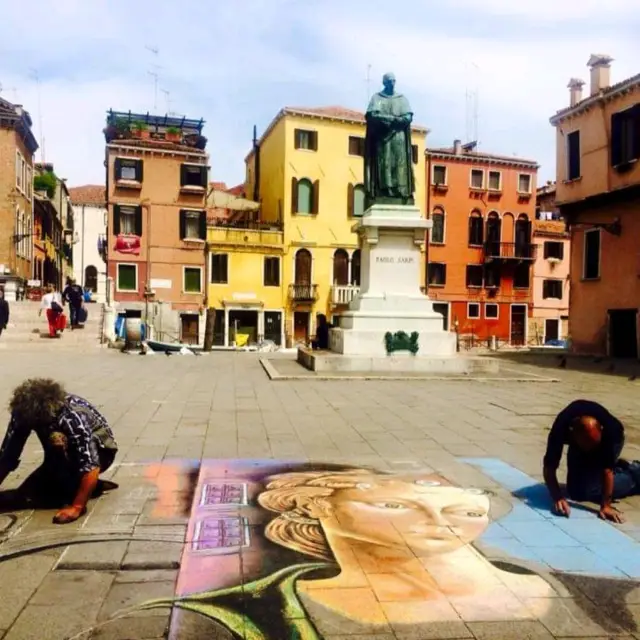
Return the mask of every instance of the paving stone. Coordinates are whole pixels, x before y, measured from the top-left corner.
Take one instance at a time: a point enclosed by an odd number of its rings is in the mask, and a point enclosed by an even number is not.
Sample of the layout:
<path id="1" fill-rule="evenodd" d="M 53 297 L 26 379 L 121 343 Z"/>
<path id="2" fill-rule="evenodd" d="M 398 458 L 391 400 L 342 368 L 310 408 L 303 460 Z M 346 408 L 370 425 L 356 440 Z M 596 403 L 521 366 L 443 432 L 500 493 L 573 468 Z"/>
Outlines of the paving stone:
<path id="1" fill-rule="evenodd" d="M 541 623 L 534 621 L 518 621 L 516 622 L 469 622 L 467 625 L 477 640 L 553 640 L 553 636 L 549 632 Z"/>
<path id="2" fill-rule="evenodd" d="M 130 543 L 122 563 L 123 569 L 173 569 L 179 567 L 183 548 L 183 542 L 149 542 L 151 541 L 135 542 Z"/>
<path id="3" fill-rule="evenodd" d="M 125 571 L 119 571 L 115 576 L 115 583 L 157 582 L 165 582 L 176 581 L 178 574 L 178 570 L 129 570 Z"/>
<path id="4" fill-rule="evenodd" d="M 111 573 L 94 571 L 57 571 L 47 575 L 29 603 L 31 605 L 70 607 L 82 607 L 85 603 L 100 602 L 108 591 L 113 581 L 114 577 Z"/>
<path id="5" fill-rule="evenodd" d="M 138 617 L 128 617 L 112 620 L 99 625 L 93 630 L 90 636 L 91 640 L 155 640 L 165 638 L 169 623 L 170 617 L 166 612 L 164 616 Z"/>
<path id="6" fill-rule="evenodd" d="M 174 596 L 175 588 L 175 580 L 160 582 L 161 581 L 115 583 L 108 593 L 98 615 L 98 620 L 102 621 L 110 619 L 132 609 L 144 602 L 161 598 L 170 598 Z M 168 609 L 152 609 L 133 613 L 137 617 L 157 617 L 166 618 Z"/>
<path id="7" fill-rule="evenodd" d="M 67 547 L 56 566 L 56 570 L 77 570 L 81 569 L 102 570 L 114 570 L 119 568 L 127 551 L 129 543 L 125 541 L 114 541 L 110 542 L 100 542 L 75 545 Z"/>

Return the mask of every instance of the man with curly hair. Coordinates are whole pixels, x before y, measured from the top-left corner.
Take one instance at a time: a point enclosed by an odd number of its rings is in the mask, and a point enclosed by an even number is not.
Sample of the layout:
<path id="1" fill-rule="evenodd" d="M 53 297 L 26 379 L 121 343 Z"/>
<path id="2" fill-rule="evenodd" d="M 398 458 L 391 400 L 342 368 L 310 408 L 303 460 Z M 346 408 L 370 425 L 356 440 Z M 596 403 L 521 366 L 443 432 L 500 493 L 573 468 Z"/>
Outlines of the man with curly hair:
<path id="1" fill-rule="evenodd" d="M 0 448 L 0 486 L 10 473 L 19 466 L 21 453 L 32 430 L 38 437 L 44 450 L 44 463 L 28 477 L 18 490 L 18 494 L 34 506 L 60 508 L 54 518 L 55 523 L 62 524 L 74 521 L 85 513 L 88 500 L 117 485 L 99 480 L 99 475 L 111 466 L 117 452 L 117 445 L 107 421 L 94 406 L 81 397 L 67 393 L 60 384 L 50 379 L 37 378 L 26 380 L 14 390 L 10 403 L 11 419 L 3 442 Z"/>

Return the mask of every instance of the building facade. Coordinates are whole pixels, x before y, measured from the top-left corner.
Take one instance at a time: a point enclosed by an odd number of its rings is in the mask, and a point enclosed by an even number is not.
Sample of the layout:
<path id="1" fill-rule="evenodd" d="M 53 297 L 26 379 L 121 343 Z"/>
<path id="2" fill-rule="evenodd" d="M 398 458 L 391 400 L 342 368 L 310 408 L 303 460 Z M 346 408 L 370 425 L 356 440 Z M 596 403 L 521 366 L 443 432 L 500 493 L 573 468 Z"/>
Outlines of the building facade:
<path id="1" fill-rule="evenodd" d="M 140 317 L 156 339 L 171 342 L 201 343 L 204 336 L 206 297 L 206 198 L 208 187 L 208 156 L 206 152 L 206 139 L 202 134 L 204 121 L 144 114 L 118 113 L 109 111 L 105 130 L 107 181 L 106 188 L 108 219 L 106 254 L 108 279 L 107 298 L 115 303 L 118 314 Z"/>
<path id="2" fill-rule="evenodd" d="M 365 128 L 364 113 L 338 107 L 285 108 L 279 112 L 258 141 L 254 135 L 254 145 L 246 160 L 245 196 L 260 204 L 259 221 L 274 243 L 259 259 L 259 279 L 247 292 L 256 293 L 255 304 L 275 312 L 269 319 L 263 314 L 264 336 L 278 334 L 277 321 L 282 323 L 281 333 L 287 345 L 307 342 L 315 332 L 316 313 L 324 313 L 330 320 L 346 308 L 358 291 L 360 280 L 360 255 L 357 238 L 352 228 L 364 211 L 363 161 Z M 424 203 L 424 152 L 427 130 L 414 125 L 412 134 L 414 171 L 416 178 L 416 203 Z M 221 297 L 216 294 L 217 283 L 212 283 L 211 300 L 215 306 Z M 280 304 L 274 308 L 276 291 L 280 292 Z M 247 270 L 239 260 L 236 269 Z M 274 315 L 281 308 L 282 317 Z M 229 278 L 234 277 L 229 266 Z M 230 264 L 236 256 L 229 256 Z"/>
<path id="3" fill-rule="evenodd" d="M 591 77 L 588 97 L 583 97 L 583 81 L 574 77 L 569 83 L 569 105 L 555 114 L 550 120 L 556 130 L 557 172 L 556 203 L 571 232 L 569 331 L 572 349 L 578 353 L 638 358 L 638 310 L 640 306 L 640 216 L 640 104 L 640 74 L 613 85 L 610 81 L 611 57 L 593 54 L 588 62 Z"/>
<path id="4" fill-rule="evenodd" d="M 543 345 L 566 339 L 568 334 L 568 322 L 570 279 L 570 238 L 563 221 L 557 220 L 538 219 L 533 222 L 533 241 L 536 246 L 536 258 L 533 265 L 533 314 L 529 327 L 528 337 L 530 345 Z"/>
<path id="5" fill-rule="evenodd" d="M 20 291 L 24 291 L 28 281 L 32 276 L 33 193 L 33 159 L 38 146 L 31 129 L 32 122 L 28 112 L 19 106 L 0 98 L 0 284 L 3 288 L 7 299 L 14 300 Z"/>
<path id="6" fill-rule="evenodd" d="M 73 275 L 76 282 L 91 292 L 92 299 L 103 304 L 106 300 L 106 278 L 105 247 L 107 227 L 107 214 L 105 190 L 104 185 L 86 185 L 69 189 L 73 212 L 74 224 L 73 247 Z"/>
<path id="7" fill-rule="evenodd" d="M 465 145 L 456 139 L 452 147 L 427 150 L 425 167 L 428 184 L 426 206 L 433 223 L 429 236 L 426 271 L 427 293 L 434 302 L 434 309 L 443 314 L 445 328 L 456 331 L 463 346 L 475 346 L 495 341 L 519 346 L 526 344 L 532 308 L 532 265 L 537 257 L 532 235 L 535 216 L 537 163 L 529 160 L 499 156 L 477 151 L 474 143 Z"/>

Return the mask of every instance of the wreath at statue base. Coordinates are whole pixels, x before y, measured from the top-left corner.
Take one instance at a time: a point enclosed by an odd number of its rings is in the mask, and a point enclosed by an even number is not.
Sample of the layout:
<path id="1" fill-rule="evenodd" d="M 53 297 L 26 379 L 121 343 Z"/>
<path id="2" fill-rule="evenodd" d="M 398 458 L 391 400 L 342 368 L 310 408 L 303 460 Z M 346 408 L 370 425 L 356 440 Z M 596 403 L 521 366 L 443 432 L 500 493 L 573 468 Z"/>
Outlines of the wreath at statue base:
<path id="1" fill-rule="evenodd" d="M 410 335 L 403 331 L 399 331 L 395 333 L 387 332 L 384 337 L 387 356 L 397 351 L 409 351 L 411 354 L 416 355 L 419 349 L 419 343 L 418 345 L 419 336 L 418 332 L 412 332 Z"/>

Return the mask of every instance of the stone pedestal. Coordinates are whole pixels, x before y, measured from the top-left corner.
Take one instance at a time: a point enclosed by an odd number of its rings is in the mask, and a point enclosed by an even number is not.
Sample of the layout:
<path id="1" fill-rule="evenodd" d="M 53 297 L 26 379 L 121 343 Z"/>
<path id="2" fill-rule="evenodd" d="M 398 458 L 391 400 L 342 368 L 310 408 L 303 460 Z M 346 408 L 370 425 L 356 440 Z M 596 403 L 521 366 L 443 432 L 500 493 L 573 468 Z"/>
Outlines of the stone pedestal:
<path id="1" fill-rule="evenodd" d="M 443 316 L 433 310 L 433 302 L 420 291 L 421 271 L 421 249 L 425 240 L 425 233 L 433 223 L 421 217 L 419 208 L 413 206 L 375 205 L 368 209 L 352 230 L 358 232 L 361 251 L 361 274 L 360 293 L 351 303 L 348 310 L 339 316 L 339 326 L 330 331 L 330 348 L 332 352 L 349 356 L 388 357 L 384 335 L 403 332 L 410 336 L 415 331 L 418 335 L 417 353 L 409 357 L 449 357 L 455 355 L 456 345 L 455 335 L 443 329 Z M 404 354 L 396 351 L 393 356 Z"/>

